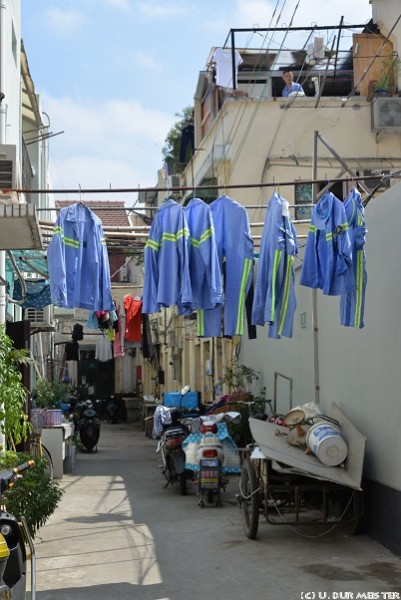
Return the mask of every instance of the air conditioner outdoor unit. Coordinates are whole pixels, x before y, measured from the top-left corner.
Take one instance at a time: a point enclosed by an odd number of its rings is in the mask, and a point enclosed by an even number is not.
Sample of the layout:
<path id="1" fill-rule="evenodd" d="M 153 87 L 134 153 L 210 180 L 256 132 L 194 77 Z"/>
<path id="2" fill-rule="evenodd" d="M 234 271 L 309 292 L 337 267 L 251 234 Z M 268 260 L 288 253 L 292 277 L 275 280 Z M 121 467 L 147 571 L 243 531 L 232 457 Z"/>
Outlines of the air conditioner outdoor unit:
<path id="1" fill-rule="evenodd" d="M 16 189 L 16 145 L 0 145 L 0 189 Z"/>
<path id="2" fill-rule="evenodd" d="M 179 174 L 172 174 L 168 176 L 168 185 L 169 189 L 172 189 L 180 187 L 181 183 L 181 178 Z"/>
<path id="3" fill-rule="evenodd" d="M 372 131 L 379 132 L 401 132 L 401 97 L 376 97 L 373 101 L 371 107 L 371 119 Z"/>
<path id="4" fill-rule="evenodd" d="M 31 327 L 36 327 L 41 328 L 45 327 L 47 328 L 53 325 L 53 305 L 49 305 L 41 309 L 29 308 L 25 309 L 25 318 L 31 322 Z"/>

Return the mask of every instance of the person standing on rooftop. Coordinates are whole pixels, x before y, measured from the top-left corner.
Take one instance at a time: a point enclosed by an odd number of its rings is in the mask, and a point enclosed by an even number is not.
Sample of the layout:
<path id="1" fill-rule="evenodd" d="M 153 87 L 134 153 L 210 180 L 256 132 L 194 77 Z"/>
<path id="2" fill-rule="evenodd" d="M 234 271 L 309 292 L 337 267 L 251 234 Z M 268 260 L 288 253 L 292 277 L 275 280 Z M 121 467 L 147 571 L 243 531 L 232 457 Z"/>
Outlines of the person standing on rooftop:
<path id="1" fill-rule="evenodd" d="M 291 69 L 284 69 L 282 77 L 286 85 L 285 86 L 282 91 L 282 97 L 286 97 L 297 94 L 302 96 L 305 95 L 304 91 L 301 85 L 293 81 L 294 77 Z"/>

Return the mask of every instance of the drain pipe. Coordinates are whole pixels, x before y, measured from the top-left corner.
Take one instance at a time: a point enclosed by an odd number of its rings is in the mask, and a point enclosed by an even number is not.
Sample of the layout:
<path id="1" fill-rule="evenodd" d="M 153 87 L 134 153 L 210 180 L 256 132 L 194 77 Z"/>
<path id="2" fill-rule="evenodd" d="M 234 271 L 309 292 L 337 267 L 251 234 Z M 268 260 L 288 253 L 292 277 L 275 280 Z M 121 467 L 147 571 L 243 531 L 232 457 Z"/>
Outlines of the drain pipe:
<path id="1" fill-rule="evenodd" d="M 4 1 L 0 1 L 0 93 L 2 94 L 0 104 L 0 145 L 5 144 L 6 118 L 6 106 L 4 101 L 5 71 L 5 45 L 6 47 L 5 33 L 6 29 L 5 24 L 5 13 L 6 5 Z M 4 285 L 0 285 L 0 323 L 5 325 L 6 321 L 6 288 Z M 4 281 L 6 277 L 6 262 L 5 251 L 0 251 L 0 276 Z"/>

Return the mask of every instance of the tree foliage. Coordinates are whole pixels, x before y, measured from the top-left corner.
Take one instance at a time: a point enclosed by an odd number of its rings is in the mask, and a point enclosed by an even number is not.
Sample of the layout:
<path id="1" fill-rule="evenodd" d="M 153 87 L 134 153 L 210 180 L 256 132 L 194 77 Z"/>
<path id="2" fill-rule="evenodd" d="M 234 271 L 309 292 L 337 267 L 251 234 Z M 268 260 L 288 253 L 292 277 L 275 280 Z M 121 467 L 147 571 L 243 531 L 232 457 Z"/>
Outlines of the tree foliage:
<path id="1" fill-rule="evenodd" d="M 6 334 L 4 325 L 0 324 L 0 424 L 1 432 L 5 435 L 8 442 L 12 444 L 18 444 L 27 438 L 29 429 L 28 418 L 24 410 L 27 398 L 28 391 L 22 382 L 22 375 L 19 367 L 23 364 L 32 364 L 34 361 L 30 358 L 28 349 L 16 349 L 10 337 Z"/>
<path id="2" fill-rule="evenodd" d="M 189 125 L 193 125 L 194 121 L 193 116 L 193 106 L 186 106 L 180 113 L 176 113 L 175 116 L 179 118 L 169 131 L 165 140 L 165 144 L 162 149 L 163 158 L 169 167 L 170 173 L 179 173 L 182 169 L 183 165 L 179 161 L 181 138 L 183 129 Z"/>

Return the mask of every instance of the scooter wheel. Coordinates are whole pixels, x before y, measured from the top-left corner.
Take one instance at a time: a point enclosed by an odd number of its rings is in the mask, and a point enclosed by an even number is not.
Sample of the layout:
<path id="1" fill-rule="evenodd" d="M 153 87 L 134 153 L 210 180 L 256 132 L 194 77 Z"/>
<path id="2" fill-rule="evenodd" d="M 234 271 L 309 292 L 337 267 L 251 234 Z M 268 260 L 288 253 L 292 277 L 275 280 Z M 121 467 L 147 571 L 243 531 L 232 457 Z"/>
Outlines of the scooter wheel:
<path id="1" fill-rule="evenodd" d="M 200 500 L 198 504 L 199 507 L 203 509 L 205 508 L 205 504 L 203 500 Z"/>

